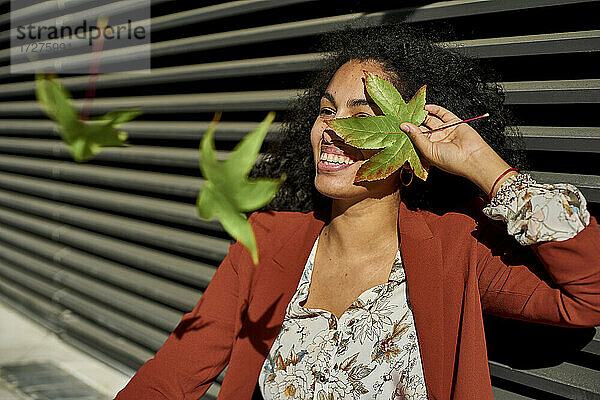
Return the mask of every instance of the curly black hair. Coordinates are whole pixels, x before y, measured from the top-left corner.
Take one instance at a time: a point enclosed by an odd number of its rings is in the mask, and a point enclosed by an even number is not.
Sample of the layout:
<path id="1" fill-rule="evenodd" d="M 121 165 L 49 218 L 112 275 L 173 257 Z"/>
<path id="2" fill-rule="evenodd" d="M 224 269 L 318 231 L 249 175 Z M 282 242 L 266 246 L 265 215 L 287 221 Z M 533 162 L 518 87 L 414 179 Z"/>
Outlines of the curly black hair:
<path id="1" fill-rule="evenodd" d="M 447 40 L 447 29 L 442 32 L 426 32 L 411 25 L 398 23 L 360 28 L 345 26 L 340 31 L 322 34 L 312 50 L 327 54 L 322 68 L 315 73 L 309 75 L 304 83 L 307 88 L 296 100 L 291 108 L 284 116 L 280 133 L 268 148 L 262 161 L 255 166 L 250 176 L 279 177 L 285 172 L 287 179 L 272 202 L 261 210 L 282 210 L 306 212 L 327 206 L 331 199 L 320 194 L 314 187 L 315 169 L 310 138 L 310 131 L 319 111 L 321 97 L 337 69 L 350 60 L 368 61 L 373 60 L 379 63 L 384 71 L 389 73 L 395 86 L 405 99 L 409 99 L 422 85 L 427 84 L 427 102 L 440 105 L 452 111 L 460 118 L 467 118 L 488 112 L 491 117 L 473 122 L 473 126 L 487 143 L 509 164 L 520 169 L 526 166 L 522 142 L 509 110 L 504 106 L 504 95 L 495 73 L 484 68 L 478 60 L 467 56 L 450 46 L 442 44 L 443 39 Z M 482 194 L 479 188 L 464 178 L 449 174 L 432 167 L 426 183 L 415 178 L 410 186 L 401 186 L 401 198 L 409 208 L 423 208 L 435 211 L 450 210 L 456 206 Z"/>

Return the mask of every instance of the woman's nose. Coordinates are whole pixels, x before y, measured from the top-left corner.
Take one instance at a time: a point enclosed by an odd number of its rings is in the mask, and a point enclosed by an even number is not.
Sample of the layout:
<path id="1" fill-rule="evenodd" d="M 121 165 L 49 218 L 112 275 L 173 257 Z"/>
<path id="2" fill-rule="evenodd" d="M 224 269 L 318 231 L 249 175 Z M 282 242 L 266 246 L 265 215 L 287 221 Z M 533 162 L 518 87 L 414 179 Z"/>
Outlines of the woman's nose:
<path id="1" fill-rule="evenodd" d="M 323 130 L 322 135 L 322 141 L 325 143 L 333 143 L 333 141 L 339 140 L 343 140 L 334 130 L 328 127 Z"/>
<path id="2" fill-rule="evenodd" d="M 332 140 L 331 139 L 332 130 L 331 128 L 327 128 L 323 130 L 322 135 L 322 141 L 326 143 L 331 143 Z"/>

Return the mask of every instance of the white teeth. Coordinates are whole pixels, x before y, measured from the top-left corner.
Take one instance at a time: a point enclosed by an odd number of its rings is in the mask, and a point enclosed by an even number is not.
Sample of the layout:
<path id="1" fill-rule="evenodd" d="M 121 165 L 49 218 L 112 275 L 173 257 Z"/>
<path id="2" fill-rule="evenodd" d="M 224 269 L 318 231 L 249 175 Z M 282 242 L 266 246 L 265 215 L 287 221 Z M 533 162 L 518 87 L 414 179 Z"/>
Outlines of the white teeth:
<path id="1" fill-rule="evenodd" d="M 320 161 L 322 161 L 330 165 L 336 165 L 345 164 L 349 165 L 353 163 L 353 161 L 348 157 L 341 155 L 337 155 L 329 153 L 322 153 L 320 159 Z"/>

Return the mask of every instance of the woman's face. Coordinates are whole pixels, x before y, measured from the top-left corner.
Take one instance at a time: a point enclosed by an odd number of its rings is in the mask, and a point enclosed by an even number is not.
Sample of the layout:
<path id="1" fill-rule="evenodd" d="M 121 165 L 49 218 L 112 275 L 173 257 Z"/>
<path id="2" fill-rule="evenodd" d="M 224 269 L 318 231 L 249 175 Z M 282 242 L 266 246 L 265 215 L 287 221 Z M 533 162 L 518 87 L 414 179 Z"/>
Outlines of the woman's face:
<path id="1" fill-rule="evenodd" d="M 399 177 L 397 172 L 383 180 L 354 183 L 355 176 L 359 168 L 370 157 L 380 150 L 361 150 L 348 145 L 324 122 L 336 118 L 341 118 L 382 115 L 381 111 L 365 90 L 363 69 L 385 78 L 389 76 L 378 64 L 371 62 L 362 62 L 355 60 L 351 60 L 340 67 L 334 75 L 320 101 L 319 113 L 311 130 L 311 140 L 316 170 L 315 186 L 319 192 L 326 196 L 336 199 L 359 199 L 390 193 L 398 189 Z M 333 158 L 330 162 L 326 160 Z"/>

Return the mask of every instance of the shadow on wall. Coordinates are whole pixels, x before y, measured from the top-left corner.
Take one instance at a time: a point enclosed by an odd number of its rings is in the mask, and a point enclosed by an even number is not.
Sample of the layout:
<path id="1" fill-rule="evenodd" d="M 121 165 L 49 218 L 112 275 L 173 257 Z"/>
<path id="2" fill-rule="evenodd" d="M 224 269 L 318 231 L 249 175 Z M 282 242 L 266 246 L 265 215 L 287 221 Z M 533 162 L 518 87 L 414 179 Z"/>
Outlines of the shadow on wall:
<path id="1" fill-rule="evenodd" d="M 496 361 L 516 369 L 527 369 L 551 367 L 566 362 L 591 367 L 600 365 L 600 356 L 581 350 L 592 341 L 595 334 L 595 328 L 565 328 L 494 317 L 485 315 L 485 322 L 486 338 L 488 349 L 488 356 L 491 361 Z"/>

